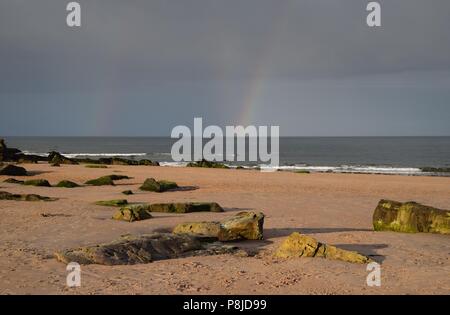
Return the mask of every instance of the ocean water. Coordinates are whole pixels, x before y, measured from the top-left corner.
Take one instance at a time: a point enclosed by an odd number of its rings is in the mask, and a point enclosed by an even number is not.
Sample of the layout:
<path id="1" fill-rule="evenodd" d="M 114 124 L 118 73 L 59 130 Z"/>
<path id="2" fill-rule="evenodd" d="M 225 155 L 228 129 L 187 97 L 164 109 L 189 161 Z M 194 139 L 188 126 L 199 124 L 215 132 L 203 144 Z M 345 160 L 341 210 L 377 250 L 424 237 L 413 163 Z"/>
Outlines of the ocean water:
<path id="1" fill-rule="evenodd" d="M 280 170 L 304 170 L 324 172 L 376 173 L 418 175 L 423 174 L 421 167 L 450 168 L 450 137 L 280 137 Z M 58 151 L 70 157 L 110 157 L 115 156 L 134 159 L 149 159 L 157 161 L 163 165 L 182 166 L 186 163 L 174 163 L 170 155 L 172 144 L 177 140 L 166 137 L 6 137 L 8 147 L 16 147 L 27 153 L 44 155 L 48 152 L 53 150 Z M 231 162 L 225 162 L 231 165 L 255 166 L 259 163 Z"/>

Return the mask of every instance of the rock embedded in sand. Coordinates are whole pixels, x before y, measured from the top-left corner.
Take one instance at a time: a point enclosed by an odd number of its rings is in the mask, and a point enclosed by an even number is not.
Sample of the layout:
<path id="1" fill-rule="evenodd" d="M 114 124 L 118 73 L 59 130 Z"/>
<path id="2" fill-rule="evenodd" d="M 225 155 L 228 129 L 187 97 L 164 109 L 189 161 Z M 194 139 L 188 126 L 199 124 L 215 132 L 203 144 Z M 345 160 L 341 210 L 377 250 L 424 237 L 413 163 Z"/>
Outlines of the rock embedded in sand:
<path id="1" fill-rule="evenodd" d="M 342 249 L 329 245 L 321 243 L 312 237 L 300 234 L 301 233 L 294 232 L 282 243 L 275 253 L 275 257 L 280 258 L 318 257 L 322 257 L 327 259 L 344 261 L 347 262 L 364 264 L 371 262 L 371 259 L 356 252 Z"/>
<path id="2" fill-rule="evenodd" d="M 43 179 L 35 179 L 31 180 L 28 180 L 23 182 L 23 185 L 31 186 L 46 187 L 51 187 L 50 183 L 47 180 Z"/>
<path id="3" fill-rule="evenodd" d="M 64 263 L 76 262 L 84 265 L 88 264 L 113 265 L 128 265 L 149 263 L 154 261 L 195 256 L 235 253 L 238 249 L 233 246 L 229 246 L 218 243 L 209 243 L 208 240 L 187 235 L 178 235 L 166 233 L 155 233 L 137 236 L 130 236 L 124 237 L 114 242 L 98 245 L 66 250 L 55 253 L 55 257 L 60 261 Z"/>
<path id="4" fill-rule="evenodd" d="M 130 179 L 130 177 L 123 175 L 116 175 L 112 174 L 114 175 L 110 175 L 99 177 L 99 178 L 87 181 L 85 184 L 90 185 L 96 186 L 113 185 L 115 180 Z"/>
<path id="5" fill-rule="evenodd" d="M 139 165 L 150 166 L 159 166 L 159 162 L 153 161 L 146 159 L 142 159 L 138 161 Z"/>
<path id="6" fill-rule="evenodd" d="M 212 161 L 208 161 L 204 159 L 203 160 L 194 162 L 191 162 L 187 164 L 187 167 L 192 167 L 211 168 L 216 168 L 229 169 L 229 167 L 222 163 Z"/>
<path id="7" fill-rule="evenodd" d="M 152 218 L 152 215 L 151 215 L 147 205 L 132 205 L 128 206 L 125 206 L 118 210 L 114 214 L 112 218 L 116 220 L 131 222 L 144 220 Z"/>
<path id="8" fill-rule="evenodd" d="M 145 191 L 162 192 L 172 189 L 176 189 L 179 186 L 174 182 L 164 180 L 158 181 L 157 181 L 153 178 L 148 178 L 150 179 L 146 179 L 142 186 L 138 189 Z"/>
<path id="9" fill-rule="evenodd" d="M 373 225 L 375 231 L 389 231 L 413 233 L 420 232 L 450 234 L 450 210 L 443 210 L 413 202 L 407 202 L 403 203 L 389 200 L 380 200 L 373 214 Z"/>
<path id="10" fill-rule="evenodd" d="M 6 183 L 17 184 L 23 184 L 24 182 L 25 181 L 14 179 L 16 178 L 9 178 L 3 181 Z"/>
<path id="11" fill-rule="evenodd" d="M 67 188 L 74 188 L 79 187 L 81 186 L 76 183 L 71 181 L 65 180 L 61 181 L 54 187 Z"/>
<path id="12" fill-rule="evenodd" d="M 128 201 L 125 199 L 119 199 L 115 200 L 110 200 L 102 201 L 98 201 L 95 203 L 96 205 L 107 206 L 112 206 L 116 207 L 120 206 L 124 206 L 128 204 Z"/>
<path id="13" fill-rule="evenodd" d="M 0 175 L 19 176 L 26 176 L 28 175 L 26 170 L 25 168 L 13 165 L 12 166 L 11 164 L 6 166 L 0 170 Z"/>
<path id="14" fill-rule="evenodd" d="M 87 168 L 99 168 L 104 169 L 108 168 L 108 166 L 99 164 L 89 164 L 84 166 Z"/>
<path id="15" fill-rule="evenodd" d="M 127 195 L 133 195 L 133 192 L 130 190 L 126 190 L 122 192 L 122 194 Z"/>
<path id="16" fill-rule="evenodd" d="M 34 194 L 12 194 L 8 192 L 2 191 L 0 191 L 0 200 L 4 200 L 25 201 L 54 201 L 58 199 L 56 198 L 52 198 L 44 196 L 42 196 Z"/>
<path id="17" fill-rule="evenodd" d="M 234 216 L 221 222 L 196 222 L 184 223 L 177 225 L 173 231 L 176 234 L 186 234 L 211 237 L 217 238 L 220 241 L 232 241 L 245 239 L 250 240 L 263 240 L 264 213 L 246 212 L 240 212 Z"/>
<path id="18" fill-rule="evenodd" d="M 177 213 L 181 213 L 204 212 L 222 212 L 224 211 L 220 205 L 214 202 L 190 202 L 188 203 L 162 203 L 152 204 L 148 205 L 148 209 L 152 212 Z"/>

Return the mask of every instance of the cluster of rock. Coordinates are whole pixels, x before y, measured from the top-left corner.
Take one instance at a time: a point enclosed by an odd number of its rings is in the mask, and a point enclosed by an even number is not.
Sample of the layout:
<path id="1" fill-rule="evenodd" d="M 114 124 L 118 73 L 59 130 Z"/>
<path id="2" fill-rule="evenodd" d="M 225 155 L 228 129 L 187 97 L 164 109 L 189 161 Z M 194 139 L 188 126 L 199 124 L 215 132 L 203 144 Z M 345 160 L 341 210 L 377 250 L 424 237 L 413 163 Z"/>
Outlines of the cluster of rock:
<path id="1" fill-rule="evenodd" d="M 36 179 L 28 180 L 22 181 L 24 180 L 18 180 L 14 178 L 9 178 L 3 181 L 6 183 L 17 184 L 28 186 L 47 187 L 52 187 L 52 186 L 47 180 L 43 179 Z M 77 183 L 70 181 L 66 180 L 62 180 L 53 187 L 68 188 L 73 188 L 80 187 Z"/>
<path id="2" fill-rule="evenodd" d="M 209 160 L 202 159 L 201 161 L 191 162 L 187 164 L 187 167 L 192 167 L 211 168 L 217 168 L 228 169 L 229 167 L 222 163 L 211 161 L 207 161 Z"/>
<path id="3" fill-rule="evenodd" d="M 7 192 L 4 191 L 0 191 L 0 200 L 4 200 L 25 201 L 53 201 L 57 200 L 56 198 L 52 198 L 35 194 L 14 194 Z"/>

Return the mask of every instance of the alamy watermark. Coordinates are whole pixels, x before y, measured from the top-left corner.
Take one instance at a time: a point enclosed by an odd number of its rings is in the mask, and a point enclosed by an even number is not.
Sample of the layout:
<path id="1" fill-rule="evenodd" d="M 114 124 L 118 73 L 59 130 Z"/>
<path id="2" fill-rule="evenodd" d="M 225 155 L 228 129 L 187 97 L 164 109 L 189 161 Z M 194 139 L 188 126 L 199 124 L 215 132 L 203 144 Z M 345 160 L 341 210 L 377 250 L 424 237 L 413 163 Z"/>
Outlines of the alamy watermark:
<path id="1" fill-rule="evenodd" d="M 275 170 L 279 165 L 279 126 L 246 126 L 226 126 L 224 131 L 218 126 L 208 126 L 203 129 L 203 118 L 194 118 L 194 130 L 192 133 L 190 128 L 186 126 L 176 126 L 171 133 L 171 137 L 179 140 L 174 143 L 171 150 L 171 155 L 174 162 L 190 162 L 203 160 L 219 162 L 229 161 L 246 162 L 255 162 L 268 163 L 262 166 L 268 166 L 267 170 Z M 270 142 L 270 153 L 268 146 Z M 224 140 L 225 142 L 225 153 L 224 150 Z"/>

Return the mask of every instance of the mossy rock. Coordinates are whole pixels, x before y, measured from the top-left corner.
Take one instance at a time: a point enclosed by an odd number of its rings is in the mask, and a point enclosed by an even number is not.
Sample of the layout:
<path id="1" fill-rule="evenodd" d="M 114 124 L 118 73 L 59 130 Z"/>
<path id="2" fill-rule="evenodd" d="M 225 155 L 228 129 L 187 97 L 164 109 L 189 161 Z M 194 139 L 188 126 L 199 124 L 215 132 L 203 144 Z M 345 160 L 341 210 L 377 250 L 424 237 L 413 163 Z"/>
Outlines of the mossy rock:
<path id="1" fill-rule="evenodd" d="M 99 168 L 104 169 L 108 168 L 108 166 L 99 164 L 89 164 L 84 166 L 87 168 Z"/>
<path id="2" fill-rule="evenodd" d="M 17 184 L 23 184 L 24 182 L 25 181 L 15 179 L 13 178 L 9 178 L 3 181 L 6 183 Z"/>
<path id="3" fill-rule="evenodd" d="M 58 152 L 54 151 L 53 151 L 49 153 L 48 158 L 50 164 L 55 165 L 67 164 L 68 165 L 78 165 L 79 163 L 75 160 L 68 158 L 64 156 Z"/>
<path id="4" fill-rule="evenodd" d="M 133 195 L 134 193 L 130 190 L 126 190 L 122 192 L 122 194 L 127 195 Z"/>
<path id="5" fill-rule="evenodd" d="M 407 202 L 403 203 L 390 200 L 380 200 L 373 214 L 373 225 L 375 231 L 389 231 L 411 233 L 423 232 L 430 233 L 450 234 L 450 210 L 443 210 L 413 202 Z"/>
<path id="6" fill-rule="evenodd" d="M 371 259 L 354 251 L 350 251 L 338 248 L 337 247 L 321 243 L 312 237 L 300 234 L 301 233 L 294 232 L 282 243 L 275 253 L 275 257 L 284 259 L 306 257 L 320 257 L 333 260 L 338 260 L 352 263 L 365 264 L 371 262 Z"/>
<path id="7" fill-rule="evenodd" d="M 28 180 L 23 182 L 23 185 L 31 186 L 46 187 L 51 187 L 50 183 L 47 180 L 43 179 L 35 179 L 31 180 Z"/>
<path id="8" fill-rule="evenodd" d="M 4 200 L 25 201 L 54 201 L 58 199 L 56 198 L 52 198 L 35 194 L 13 194 L 8 192 L 2 191 L 0 191 L 0 200 Z"/>
<path id="9" fill-rule="evenodd" d="M 204 212 L 222 212 L 224 211 L 220 205 L 214 202 L 196 202 L 194 203 L 161 203 L 153 204 L 149 205 L 149 210 L 152 212 L 177 213 L 181 213 Z"/>
<path id="10" fill-rule="evenodd" d="M 216 238 L 220 241 L 234 241 L 246 239 L 247 240 L 263 240 L 264 213 L 246 212 L 241 212 L 232 217 L 220 222 L 213 221 L 211 222 L 192 222 L 179 224 L 174 228 L 173 233 L 178 234 L 187 234 L 199 236 L 212 237 Z"/>
<path id="11" fill-rule="evenodd" d="M 147 205 L 132 205 L 130 206 L 126 206 L 116 211 L 112 218 L 116 220 L 118 220 L 130 222 L 139 221 L 152 218 L 152 217 L 149 210 Z"/>
<path id="12" fill-rule="evenodd" d="M 222 163 L 217 162 L 213 161 L 208 161 L 204 159 L 203 160 L 194 162 L 191 162 L 187 164 L 187 167 L 192 167 L 211 168 L 216 168 L 229 169 L 229 167 Z"/>
<path id="13" fill-rule="evenodd" d="M 138 189 L 145 191 L 162 192 L 169 190 L 178 188 L 178 185 L 174 182 L 164 180 L 158 181 L 157 181 L 153 178 L 148 178 L 150 179 L 146 179 L 142 186 Z"/>
<path id="14" fill-rule="evenodd" d="M 296 170 L 295 173 L 302 174 L 310 174 L 310 171 L 308 170 Z"/>
<path id="15" fill-rule="evenodd" d="M 115 200 L 110 200 L 102 201 L 98 201 L 95 203 L 96 205 L 107 206 L 112 206 L 116 207 L 121 206 L 119 207 L 124 206 L 128 204 L 128 201 L 125 199 L 119 199 Z"/>
<path id="16" fill-rule="evenodd" d="M 76 183 L 71 181 L 65 180 L 61 181 L 54 187 L 69 188 L 74 188 L 79 187 L 81 186 Z"/>
<path id="17" fill-rule="evenodd" d="M 11 164 L 4 167 L 0 170 L 0 175 L 17 176 L 26 176 L 28 175 L 26 169 L 22 167 L 16 166 Z"/>
<path id="18" fill-rule="evenodd" d="M 141 159 L 143 160 L 139 160 L 138 164 L 140 165 L 149 166 L 159 166 L 159 162 L 153 161 L 146 159 Z"/>

